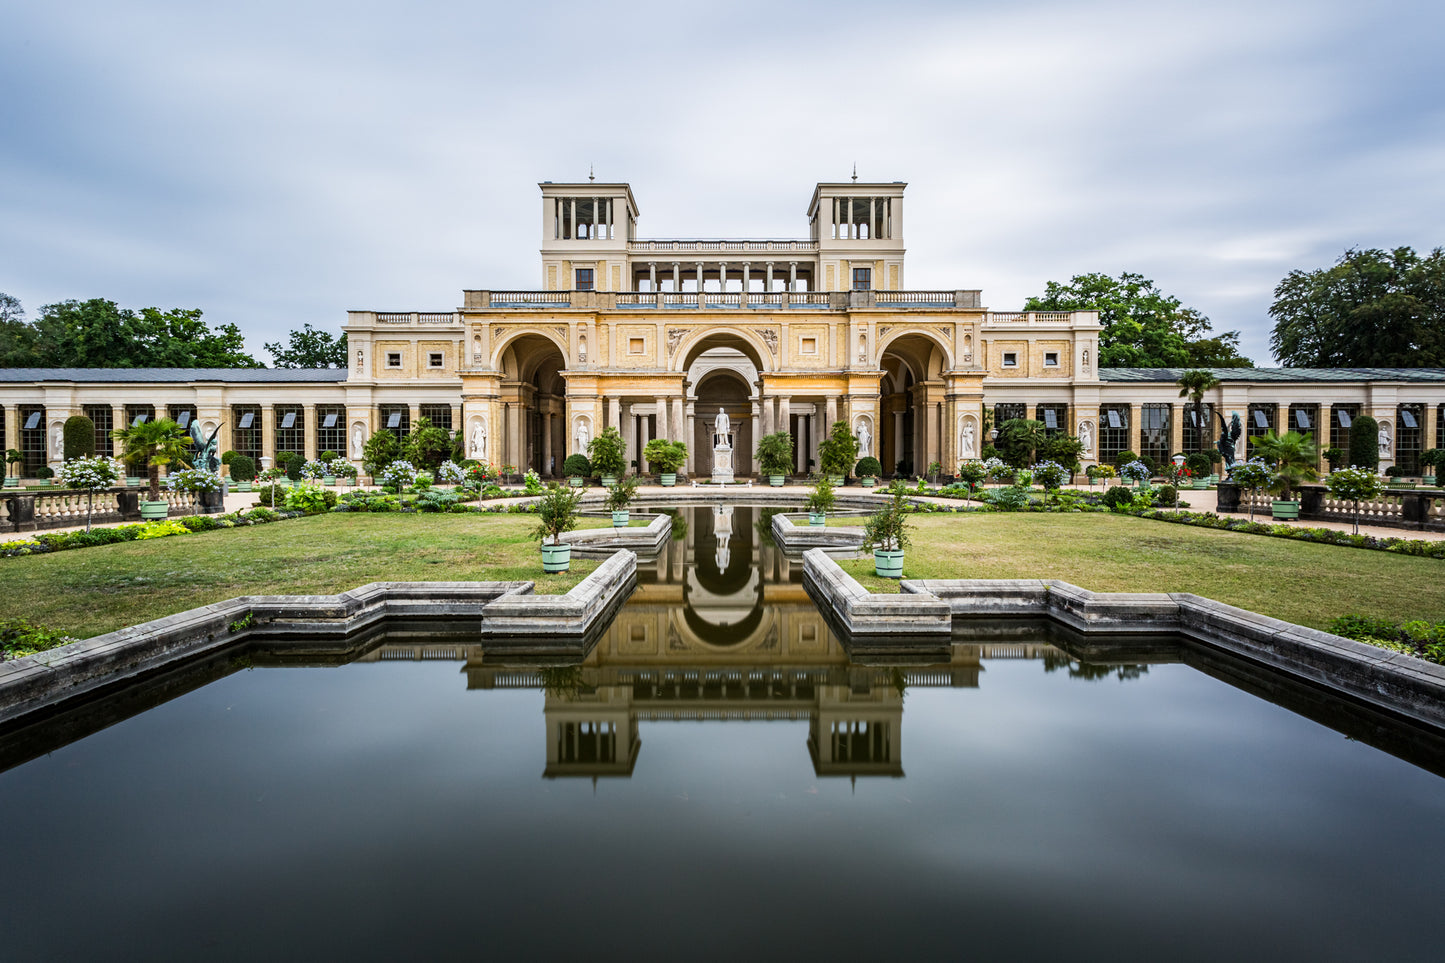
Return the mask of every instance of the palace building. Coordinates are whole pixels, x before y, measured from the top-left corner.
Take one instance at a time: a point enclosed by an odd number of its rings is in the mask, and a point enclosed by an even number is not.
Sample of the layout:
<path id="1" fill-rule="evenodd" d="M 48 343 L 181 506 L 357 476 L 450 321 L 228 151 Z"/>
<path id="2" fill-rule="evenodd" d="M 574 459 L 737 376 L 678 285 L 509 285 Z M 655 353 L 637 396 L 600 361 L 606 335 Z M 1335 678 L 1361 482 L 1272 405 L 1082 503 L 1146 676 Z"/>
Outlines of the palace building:
<path id="1" fill-rule="evenodd" d="M 467 290 L 450 311 L 348 311 L 349 367 L 345 370 L 115 369 L 0 369 L 1 447 L 21 450 L 26 474 L 61 457 L 60 425 L 74 413 L 95 421 L 98 451 L 112 452 L 111 428 L 162 415 L 224 429 L 222 446 L 265 460 L 281 452 L 337 451 L 359 462 L 364 441 L 381 429 L 405 434 L 420 417 L 465 434 L 470 457 L 556 476 L 564 459 L 606 427 L 618 427 L 635 462 L 649 438 L 664 437 L 687 443 L 690 474 L 710 473 L 712 421 L 725 411 L 733 427 L 738 473 L 748 473 L 758 437 L 785 430 L 796 438 L 797 472 L 807 472 L 830 425 L 842 419 L 885 468 L 922 472 L 934 461 L 948 469 L 982 449 L 986 410 L 998 421 L 1027 415 L 1085 440 L 1085 464 L 1130 450 L 1162 460 L 1174 452 L 1212 448 L 1218 428 L 1196 429 L 1174 383 L 1180 370 L 1099 368 L 1097 313 L 992 311 L 978 289 L 918 290 L 905 286 L 904 183 L 817 183 L 806 208 L 807 234 L 801 239 L 643 239 L 637 233 L 640 210 L 628 183 L 541 183 L 541 270 L 536 291 Z M 1323 447 L 1342 446 L 1352 417 L 1364 413 L 1379 420 L 1382 463 L 1414 473 L 1423 449 L 1445 446 L 1445 369 L 1218 369 L 1221 385 L 1206 398 L 1211 413 L 1240 414 L 1248 438 L 1288 428 L 1315 433 Z"/>

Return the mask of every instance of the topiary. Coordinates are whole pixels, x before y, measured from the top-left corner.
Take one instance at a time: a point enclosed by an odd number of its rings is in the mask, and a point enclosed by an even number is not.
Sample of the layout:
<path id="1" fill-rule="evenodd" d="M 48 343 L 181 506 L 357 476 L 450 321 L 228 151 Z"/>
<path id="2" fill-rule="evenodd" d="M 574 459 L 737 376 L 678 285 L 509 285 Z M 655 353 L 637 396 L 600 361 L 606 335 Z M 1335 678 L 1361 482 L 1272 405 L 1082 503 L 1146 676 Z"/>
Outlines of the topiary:
<path id="1" fill-rule="evenodd" d="M 327 462 L 334 460 L 339 457 L 337 452 L 328 449 L 328 450 L 322 452 L 319 458 L 320 461 Z"/>
<path id="2" fill-rule="evenodd" d="M 1196 477 L 1201 478 L 1211 474 L 1211 463 L 1207 455 L 1201 452 L 1195 452 L 1187 456 L 1186 461 L 1186 465 L 1191 473 Z"/>
<path id="3" fill-rule="evenodd" d="M 288 479 L 292 481 L 299 481 L 302 477 L 302 470 L 306 463 L 304 456 L 295 452 L 279 452 L 276 457 L 277 466 L 284 467 Z"/>
<path id="4" fill-rule="evenodd" d="M 1353 419 L 1348 432 L 1348 454 L 1350 466 L 1377 470 L 1379 463 L 1379 426 L 1375 419 L 1367 415 L 1358 415 Z"/>
<path id="5" fill-rule="evenodd" d="M 39 479 L 46 480 L 54 477 L 55 471 L 48 466 L 43 465 L 35 470 L 35 477 Z"/>
<path id="6" fill-rule="evenodd" d="M 882 472 L 881 464 L 878 459 L 872 456 L 866 456 L 857 462 L 854 472 L 856 477 L 865 478 L 877 478 L 881 476 Z"/>
<path id="7" fill-rule="evenodd" d="M 1168 507 L 1174 506 L 1178 502 L 1177 490 L 1173 485 L 1165 484 L 1155 490 L 1155 501 L 1157 505 Z"/>
<path id="8" fill-rule="evenodd" d="M 229 463 L 231 480 L 238 482 L 248 482 L 253 481 L 256 475 L 256 466 L 254 460 L 248 456 L 231 451 L 233 457 Z"/>
<path id="9" fill-rule="evenodd" d="M 222 465 L 229 465 L 233 459 L 237 457 L 240 453 L 234 450 L 228 450 L 220 455 L 220 461 Z"/>
<path id="10" fill-rule="evenodd" d="M 1111 508 L 1125 507 L 1133 502 L 1134 494 L 1130 489 L 1124 486 L 1112 486 L 1102 495 L 1101 502 Z"/>
<path id="11" fill-rule="evenodd" d="M 66 461 L 95 455 L 95 429 L 93 421 L 84 415 L 75 415 L 65 420 L 63 428 L 63 456 Z"/>
<path id="12" fill-rule="evenodd" d="M 574 453 L 565 458 L 563 468 L 563 475 L 571 477 L 589 478 L 592 473 L 592 466 L 587 456 L 579 453 Z"/>
<path id="13" fill-rule="evenodd" d="M 1128 450 L 1124 450 L 1117 454 L 1114 459 L 1114 464 L 1116 468 L 1133 461 L 1138 461 L 1139 457 L 1135 452 Z"/>

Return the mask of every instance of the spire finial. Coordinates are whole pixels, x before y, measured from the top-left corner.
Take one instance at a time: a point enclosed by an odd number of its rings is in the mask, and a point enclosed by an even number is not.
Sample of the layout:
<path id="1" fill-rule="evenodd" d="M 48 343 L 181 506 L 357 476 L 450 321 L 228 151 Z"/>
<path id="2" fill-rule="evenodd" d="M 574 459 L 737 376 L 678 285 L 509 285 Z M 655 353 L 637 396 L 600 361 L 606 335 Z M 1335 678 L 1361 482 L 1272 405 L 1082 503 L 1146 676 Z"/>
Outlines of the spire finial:
<path id="1" fill-rule="evenodd" d="M 589 182 L 595 182 L 595 176 L 593 164 L 589 163 Z M 856 181 L 856 175 L 855 178 Z"/>
<path id="2" fill-rule="evenodd" d="M 856 161 L 853 163 L 852 181 L 856 183 L 858 179 Z"/>

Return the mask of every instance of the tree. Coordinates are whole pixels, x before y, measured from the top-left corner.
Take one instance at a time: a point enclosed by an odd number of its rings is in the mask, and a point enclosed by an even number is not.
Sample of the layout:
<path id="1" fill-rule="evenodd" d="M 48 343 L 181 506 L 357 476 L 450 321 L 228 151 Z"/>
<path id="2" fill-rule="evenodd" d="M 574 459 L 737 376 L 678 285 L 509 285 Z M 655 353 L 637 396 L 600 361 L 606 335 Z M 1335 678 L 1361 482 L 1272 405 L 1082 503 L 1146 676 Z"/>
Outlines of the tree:
<path id="1" fill-rule="evenodd" d="M 1352 501 L 1354 507 L 1353 534 L 1358 534 L 1358 522 L 1359 504 L 1361 500 L 1378 497 L 1385 489 L 1385 481 L 1371 469 L 1357 467 L 1340 469 L 1332 472 L 1326 481 L 1329 490 L 1336 497 Z"/>
<path id="2" fill-rule="evenodd" d="M 436 469 L 442 461 L 450 456 L 452 449 L 452 437 L 449 431 L 434 425 L 429 419 L 422 417 L 417 420 L 405 443 L 402 456 L 423 468 Z"/>
<path id="3" fill-rule="evenodd" d="M 819 458 L 821 462 L 821 469 L 824 474 L 835 476 L 846 476 L 857 460 L 858 439 L 849 429 L 846 421 L 838 420 L 832 424 L 829 436 L 819 444 Z"/>
<path id="4" fill-rule="evenodd" d="M 87 495 L 87 513 L 86 530 L 90 532 L 93 518 L 93 500 L 95 492 L 108 489 L 119 480 L 119 472 L 116 462 L 109 457 L 81 457 L 66 461 L 61 467 L 60 475 L 66 487 L 85 491 Z"/>
<path id="5" fill-rule="evenodd" d="M 1377 472 L 1379 463 L 1378 424 L 1374 418 L 1367 415 L 1357 415 L 1352 421 L 1348 433 L 1348 450 L 1349 466 L 1369 469 Z"/>
<path id="6" fill-rule="evenodd" d="M 1252 362 L 1238 353 L 1239 331 L 1224 332 L 1207 338 L 1213 328 L 1207 317 L 1195 309 L 1183 307 L 1180 301 L 1159 291 L 1152 280 L 1125 271 L 1116 279 L 1101 273 L 1075 275 L 1067 285 L 1049 281 L 1042 297 L 1030 297 L 1024 306 L 1027 311 L 1098 310 L 1102 327 L 1098 365 L 1107 367 L 1253 367 Z"/>
<path id="7" fill-rule="evenodd" d="M 1016 468 L 1026 467 L 1036 461 L 1036 453 L 1047 441 L 1045 425 L 1040 421 L 1028 419 L 1009 419 L 1000 424 L 994 446 L 1006 462 Z"/>
<path id="8" fill-rule="evenodd" d="M 1205 394 L 1219 385 L 1219 380 L 1210 370 L 1194 369 L 1183 373 L 1175 383 L 1180 387 L 1179 398 L 1188 398 L 1194 415 L 1194 423 L 1201 439 L 1207 440 L 1211 435 L 1210 426 L 1205 424 L 1203 416 L 1203 399 Z M 1224 416 L 1219 414 L 1221 424 Z"/>
<path id="9" fill-rule="evenodd" d="M 315 328 L 307 322 L 301 330 L 292 330 L 285 345 L 280 342 L 264 344 L 264 349 L 272 354 L 276 368 L 290 368 L 348 368 L 348 355 L 347 336 L 344 332 L 337 338 L 329 332 Z"/>
<path id="10" fill-rule="evenodd" d="M 123 460 L 128 464 L 145 466 L 148 472 L 150 502 L 160 500 L 160 470 L 162 466 L 178 463 L 185 463 L 192 450 L 192 439 L 186 430 L 170 418 L 161 418 L 114 430 L 112 435 L 123 444 Z"/>
<path id="11" fill-rule="evenodd" d="M 400 457 L 400 443 L 391 431 L 383 429 L 374 433 L 366 443 L 363 450 L 363 469 L 374 478 L 388 465 Z"/>
<path id="12" fill-rule="evenodd" d="M 1311 435 L 1287 431 L 1279 435 L 1269 432 L 1254 440 L 1254 451 L 1256 456 L 1273 465 L 1274 471 L 1271 487 L 1283 499 L 1287 500 L 1300 483 L 1317 479 L 1318 450 Z"/>
<path id="13" fill-rule="evenodd" d="M 1389 251 L 1348 249 L 1334 266 L 1313 271 L 1294 270 L 1275 287 L 1275 300 L 1268 313 L 1276 321 L 1270 341 L 1274 355 L 1285 365 L 1307 367 L 1445 367 L 1445 251 L 1438 247 L 1423 259 L 1409 246 Z"/>
<path id="14" fill-rule="evenodd" d="M 63 459 L 69 461 L 73 459 L 86 458 L 95 455 L 95 428 L 92 419 L 84 415 L 74 415 L 65 420 L 63 428 Z"/>
<path id="15" fill-rule="evenodd" d="M 172 309 L 164 312 L 154 307 L 136 311 L 121 308 L 113 301 L 97 298 L 82 302 L 73 300 L 44 306 L 33 323 L 25 323 L 12 309 L 0 325 L 0 366 L 67 367 L 93 368 L 184 367 L 255 368 L 264 366 L 244 352 L 244 339 L 237 325 L 229 324 L 213 329 L 203 321 L 201 309 Z"/>

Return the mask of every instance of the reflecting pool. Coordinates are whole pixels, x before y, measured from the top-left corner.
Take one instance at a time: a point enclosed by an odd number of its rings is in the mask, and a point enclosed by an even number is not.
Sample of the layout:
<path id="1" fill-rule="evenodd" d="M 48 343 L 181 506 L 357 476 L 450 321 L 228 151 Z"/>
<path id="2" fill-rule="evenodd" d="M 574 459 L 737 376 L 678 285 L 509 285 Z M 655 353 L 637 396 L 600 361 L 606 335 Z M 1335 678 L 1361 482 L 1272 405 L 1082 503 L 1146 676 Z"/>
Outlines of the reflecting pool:
<path id="1" fill-rule="evenodd" d="M 223 655 L 25 731 L 0 734 L 0 800 L 9 830 L 0 857 L 4 959 L 584 957 L 685 959 L 834 957 L 1435 959 L 1445 793 L 1431 736 L 1390 728 L 1369 714 L 1204 653 L 1176 662 L 1097 664 L 1075 658 L 1044 630 L 1014 632 L 1009 641 L 960 641 L 929 664 L 852 661 L 801 587 L 801 567 L 768 544 L 761 510 L 693 508 L 667 554 L 640 567 L 638 590 L 582 661 L 498 662 L 455 627 L 386 639 L 347 666 L 280 665 L 263 650 Z"/>

